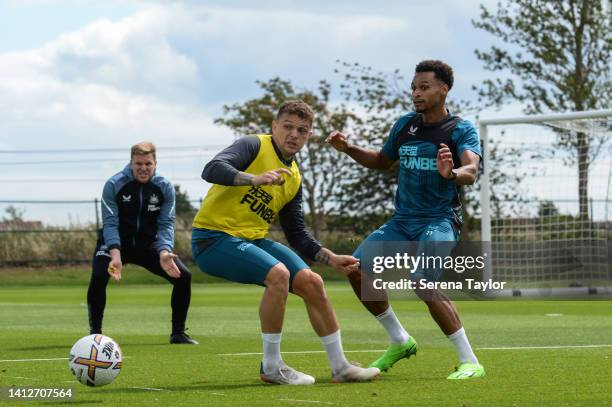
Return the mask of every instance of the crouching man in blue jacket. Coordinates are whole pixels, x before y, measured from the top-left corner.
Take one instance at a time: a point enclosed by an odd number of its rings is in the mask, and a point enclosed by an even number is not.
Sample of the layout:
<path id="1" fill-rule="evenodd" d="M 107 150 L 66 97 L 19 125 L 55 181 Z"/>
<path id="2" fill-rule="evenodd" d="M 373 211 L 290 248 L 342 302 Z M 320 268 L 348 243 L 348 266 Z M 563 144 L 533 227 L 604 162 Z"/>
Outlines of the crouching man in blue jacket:
<path id="1" fill-rule="evenodd" d="M 185 326 L 191 295 L 191 273 L 176 255 L 172 253 L 174 243 L 175 193 L 173 186 L 168 180 L 156 173 L 156 148 L 151 142 L 142 142 L 132 146 L 130 164 L 107 181 L 104 186 L 101 204 L 103 227 L 99 234 L 92 264 L 92 273 L 87 295 L 90 333 L 102 333 L 102 322 L 106 300 L 106 287 L 111 276 L 118 282 L 121 278 L 123 264 L 130 263 L 136 264 L 165 279 L 173 285 L 171 300 L 172 314 L 172 332 L 170 336 L 170 344 L 199 344 L 185 333 Z"/>

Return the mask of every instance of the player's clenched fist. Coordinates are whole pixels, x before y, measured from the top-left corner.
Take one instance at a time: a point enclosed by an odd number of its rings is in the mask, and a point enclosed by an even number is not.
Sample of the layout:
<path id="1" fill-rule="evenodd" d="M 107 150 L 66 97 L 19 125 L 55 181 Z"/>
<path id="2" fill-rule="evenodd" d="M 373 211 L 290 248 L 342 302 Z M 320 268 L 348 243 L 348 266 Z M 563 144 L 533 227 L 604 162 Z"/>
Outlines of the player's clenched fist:
<path id="1" fill-rule="evenodd" d="M 329 265 L 333 267 L 338 271 L 346 275 L 347 275 L 359 269 L 359 260 L 352 256 L 348 255 L 332 255 L 329 260 Z"/>
<path id="2" fill-rule="evenodd" d="M 283 175 L 291 175 L 291 173 L 288 169 L 284 168 L 279 168 L 277 169 L 271 170 L 255 176 L 251 180 L 251 185 L 257 186 L 264 185 L 280 185 L 284 184 L 285 180 Z"/>
<path id="3" fill-rule="evenodd" d="M 336 130 L 331 132 L 325 141 L 329 144 L 335 149 L 341 152 L 346 152 L 348 148 L 348 139 L 346 135 L 339 131 Z"/>
<path id="4" fill-rule="evenodd" d="M 451 149 L 445 144 L 441 142 L 437 155 L 436 163 L 438 170 L 440 174 L 443 178 L 448 179 L 452 177 L 452 169 L 454 168 L 454 164 Z"/>

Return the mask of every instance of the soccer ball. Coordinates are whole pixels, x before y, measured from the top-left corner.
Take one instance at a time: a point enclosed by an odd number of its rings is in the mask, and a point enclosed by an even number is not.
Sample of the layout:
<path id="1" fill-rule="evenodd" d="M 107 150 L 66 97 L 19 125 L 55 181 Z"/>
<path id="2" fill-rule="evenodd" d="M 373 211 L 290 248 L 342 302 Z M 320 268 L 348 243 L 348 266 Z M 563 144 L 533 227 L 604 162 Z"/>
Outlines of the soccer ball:
<path id="1" fill-rule="evenodd" d="M 80 383 L 90 386 L 103 386 L 112 382 L 120 373 L 122 366 L 122 353 L 120 347 L 112 338 L 99 334 L 92 334 L 84 337 L 78 340 L 73 346 L 70 352 L 69 359 L 69 368 L 72 373 Z"/>

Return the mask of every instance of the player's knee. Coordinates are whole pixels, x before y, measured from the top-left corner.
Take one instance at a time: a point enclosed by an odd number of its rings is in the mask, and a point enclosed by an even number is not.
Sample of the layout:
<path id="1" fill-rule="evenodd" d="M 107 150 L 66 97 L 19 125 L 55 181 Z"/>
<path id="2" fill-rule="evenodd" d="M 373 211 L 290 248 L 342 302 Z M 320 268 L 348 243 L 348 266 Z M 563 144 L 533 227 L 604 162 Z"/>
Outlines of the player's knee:
<path id="1" fill-rule="evenodd" d="M 449 300 L 449 298 L 442 292 L 438 290 L 434 289 L 415 289 L 414 291 L 417 296 L 424 302 L 429 306 L 438 303 Z"/>
<path id="2" fill-rule="evenodd" d="M 92 277 L 97 277 L 97 278 L 109 276 L 108 272 L 108 268 L 110 263 L 110 261 L 94 261 L 92 264 Z"/>
<path id="3" fill-rule="evenodd" d="M 289 285 L 290 273 L 286 266 L 282 263 L 278 263 L 278 264 L 271 268 L 269 272 L 268 272 L 264 281 L 265 286 L 271 289 L 288 292 Z"/>
<path id="4" fill-rule="evenodd" d="M 326 298 L 326 294 L 323 280 L 320 275 L 309 270 L 303 270 L 298 273 L 294 279 L 292 288 L 294 293 L 307 300 L 321 300 Z"/>
<path id="5" fill-rule="evenodd" d="M 109 280 L 110 276 L 106 268 L 102 269 L 103 268 L 94 268 L 91 275 L 90 280 L 90 285 L 100 285 L 105 287 Z"/>
<path id="6" fill-rule="evenodd" d="M 325 295 L 325 291 L 324 284 L 322 277 L 318 274 L 311 271 L 310 274 L 309 278 L 310 282 L 310 288 L 312 292 L 317 294 L 320 295 Z"/>
<path id="7" fill-rule="evenodd" d="M 181 280 L 187 284 L 188 284 L 191 282 L 192 276 L 191 272 L 189 270 L 185 269 L 181 269 L 180 272 L 181 272 L 180 279 Z"/>
<path id="8" fill-rule="evenodd" d="M 92 276 L 88 288 L 88 295 L 98 295 L 105 292 L 106 290 L 109 279 L 97 278 Z"/>

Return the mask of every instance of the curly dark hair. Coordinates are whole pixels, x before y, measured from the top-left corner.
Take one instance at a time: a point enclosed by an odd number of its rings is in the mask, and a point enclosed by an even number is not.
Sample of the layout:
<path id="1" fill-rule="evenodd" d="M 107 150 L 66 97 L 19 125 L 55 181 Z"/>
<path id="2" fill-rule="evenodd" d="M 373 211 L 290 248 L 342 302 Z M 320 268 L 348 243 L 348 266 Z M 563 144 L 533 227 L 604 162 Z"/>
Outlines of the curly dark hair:
<path id="1" fill-rule="evenodd" d="M 439 80 L 443 82 L 447 85 L 449 90 L 452 88 L 454 80 L 452 68 L 447 64 L 439 60 L 424 60 L 417 64 L 415 71 L 415 73 L 424 72 L 434 72 L 435 77 Z"/>
<path id="2" fill-rule="evenodd" d="M 296 115 L 302 119 L 309 121 L 311 125 L 314 119 L 314 112 L 308 104 L 301 100 L 297 99 L 293 100 L 289 100 L 283 103 L 280 107 L 276 116 L 277 121 L 281 115 L 286 114 Z"/>

